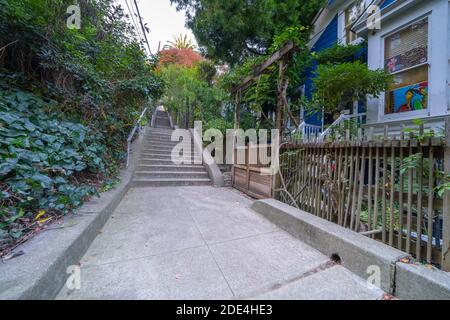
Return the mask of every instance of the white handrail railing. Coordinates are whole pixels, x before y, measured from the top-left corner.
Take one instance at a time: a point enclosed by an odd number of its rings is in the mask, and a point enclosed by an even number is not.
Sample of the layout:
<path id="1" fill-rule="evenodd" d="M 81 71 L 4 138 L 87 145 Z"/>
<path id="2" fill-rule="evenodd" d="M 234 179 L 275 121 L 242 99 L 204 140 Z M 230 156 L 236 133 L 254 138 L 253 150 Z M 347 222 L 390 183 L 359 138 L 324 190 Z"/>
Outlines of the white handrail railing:
<path id="1" fill-rule="evenodd" d="M 347 120 L 352 119 L 357 119 L 359 123 L 362 123 L 363 119 L 366 115 L 366 113 L 350 114 L 351 115 L 342 113 L 335 122 L 331 124 L 328 128 L 321 133 L 320 138 L 322 140 L 330 134 L 333 129 L 339 126 Z"/>
<path id="2" fill-rule="evenodd" d="M 296 134 L 294 133 L 300 132 L 302 139 L 306 140 L 311 138 L 313 135 L 313 137 L 317 137 L 322 131 L 322 126 L 307 124 L 304 120 L 298 127 L 291 132 L 291 135 Z"/>

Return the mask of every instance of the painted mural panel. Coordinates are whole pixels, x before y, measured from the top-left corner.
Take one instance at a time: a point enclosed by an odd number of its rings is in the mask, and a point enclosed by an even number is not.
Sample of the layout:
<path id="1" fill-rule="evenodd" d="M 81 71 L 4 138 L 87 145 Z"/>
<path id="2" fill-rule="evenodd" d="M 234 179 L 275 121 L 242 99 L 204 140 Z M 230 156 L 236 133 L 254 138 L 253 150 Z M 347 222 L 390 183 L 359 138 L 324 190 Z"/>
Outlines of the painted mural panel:
<path id="1" fill-rule="evenodd" d="M 428 81 L 404 87 L 392 90 L 389 94 L 390 103 L 387 104 L 387 108 L 386 113 L 396 113 L 413 111 L 422 110 L 427 108 L 428 94 Z"/>
<path id="2" fill-rule="evenodd" d="M 393 34 L 385 38 L 385 69 L 394 75 L 394 82 L 386 96 L 386 101 L 385 114 L 389 114 L 427 109 L 428 105 L 428 74 L 429 70 L 428 61 L 428 19 L 425 18 L 412 24 Z"/>

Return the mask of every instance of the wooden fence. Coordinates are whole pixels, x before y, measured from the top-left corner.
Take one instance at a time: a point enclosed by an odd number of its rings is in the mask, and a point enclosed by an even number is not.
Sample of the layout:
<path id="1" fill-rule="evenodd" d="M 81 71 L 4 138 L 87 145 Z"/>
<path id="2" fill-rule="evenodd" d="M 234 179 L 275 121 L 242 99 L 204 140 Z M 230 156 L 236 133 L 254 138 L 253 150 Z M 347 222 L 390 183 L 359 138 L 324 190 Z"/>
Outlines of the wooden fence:
<path id="1" fill-rule="evenodd" d="M 276 176 L 268 173 L 268 169 L 270 166 L 270 147 L 249 145 L 249 146 L 236 147 L 234 150 L 235 154 L 232 176 L 233 187 L 257 199 L 270 198 L 274 198 L 275 182 Z M 241 156 L 238 155 L 241 150 Z"/>
<path id="2" fill-rule="evenodd" d="M 398 139 L 394 138 L 368 141 L 364 139 L 355 141 L 317 142 L 300 141 L 283 146 L 280 158 L 280 168 L 285 190 L 279 194 L 279 200 L 303 210 L 383 242 L 413 255 L 417 260 L 442 266 L 446 271 L 450 271 L 449 245 L 450 241 L 450 208 L 449 191 L 441 192 L 446 183 L 450 187 L 448 178 L 450 173 L 450 154 L 444 139 L 432 137 L 421 130 L 420 137 L 402 133 Z"/>

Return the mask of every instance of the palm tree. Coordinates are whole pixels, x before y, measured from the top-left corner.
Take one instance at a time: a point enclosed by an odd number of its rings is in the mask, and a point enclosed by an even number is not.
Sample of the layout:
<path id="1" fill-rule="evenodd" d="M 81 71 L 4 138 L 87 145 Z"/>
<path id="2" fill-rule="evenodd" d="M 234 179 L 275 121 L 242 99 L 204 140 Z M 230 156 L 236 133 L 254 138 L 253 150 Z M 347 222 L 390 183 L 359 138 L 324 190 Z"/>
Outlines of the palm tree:
<path id="1" fill-rule="evenodd" d="M 192 39 L 188 39 L 188 37 L 189 36 L 180 34 L 179 36 L 174 36 L 174 37 L 173 41 L 168 41 L 166 45 L 165 44 L 164 49 L 174 48 L 179 49 L 190 49 L 194 50 L 196 47 Z"/>

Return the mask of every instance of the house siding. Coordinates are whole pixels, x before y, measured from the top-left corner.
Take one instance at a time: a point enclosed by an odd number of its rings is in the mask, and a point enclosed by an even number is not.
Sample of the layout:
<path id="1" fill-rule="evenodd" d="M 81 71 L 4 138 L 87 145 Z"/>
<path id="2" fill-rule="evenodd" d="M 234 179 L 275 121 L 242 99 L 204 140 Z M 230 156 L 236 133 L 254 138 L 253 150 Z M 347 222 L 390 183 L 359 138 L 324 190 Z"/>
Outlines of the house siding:
<path id="1" fill-rule="evenodd" d="M 311 51 L 319 52 L 323 50 L 331 47 L 337 43 L 338 37 L 338 17 L 337 14 L 327 26 L 317 41 L 311 49 Z M 307 99 L 311 99 L 313 91 L 313 80 L 315 76 L 314 74 L 317 68 L 315 63 L 311 69 L 309 70 L 305 84 L 305 95 Z M 306 123 L 316 125 L 321 125 L 322 121 L 322 116 L 318 114 L 310 115 L 305 114 L 304 117 Z"/>
<path id="2" fill-rule="evenodd" d="M 382 9 L 388 6 L 397 0 L 387 0 L 383 2 L 380 7 Z"/>

